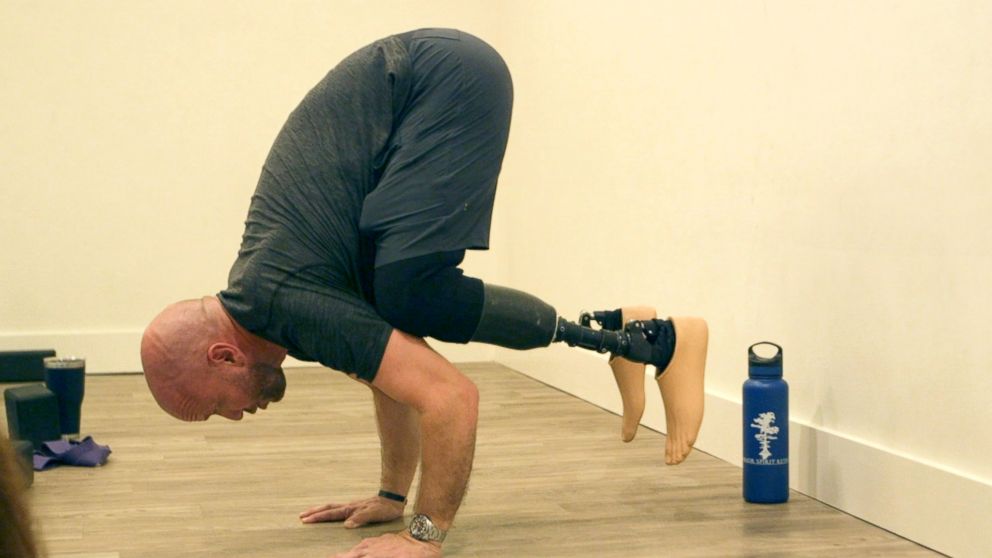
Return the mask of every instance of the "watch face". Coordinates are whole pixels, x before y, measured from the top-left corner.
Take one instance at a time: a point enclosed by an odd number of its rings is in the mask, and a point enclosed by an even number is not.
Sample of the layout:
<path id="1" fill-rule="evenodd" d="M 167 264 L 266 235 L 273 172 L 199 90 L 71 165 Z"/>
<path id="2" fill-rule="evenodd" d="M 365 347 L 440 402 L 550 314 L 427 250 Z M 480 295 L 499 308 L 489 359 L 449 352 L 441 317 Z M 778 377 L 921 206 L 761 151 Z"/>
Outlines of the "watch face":
<path id="1" fill-rule="evenodd" d="M 418 540 L 426 540 L 429 530 L 424 517 L 420 516 L 415 516 L 412 521 L 410 527 L 411 535 Z"/>
<path id="2" fill-rule="evenodd" d="M 422 514 L 414 515 L 409 528 L 411 535 L 418 540 L 426 542 L 443 540 L 443 534 L 439 532 L 427 516 Z"/>

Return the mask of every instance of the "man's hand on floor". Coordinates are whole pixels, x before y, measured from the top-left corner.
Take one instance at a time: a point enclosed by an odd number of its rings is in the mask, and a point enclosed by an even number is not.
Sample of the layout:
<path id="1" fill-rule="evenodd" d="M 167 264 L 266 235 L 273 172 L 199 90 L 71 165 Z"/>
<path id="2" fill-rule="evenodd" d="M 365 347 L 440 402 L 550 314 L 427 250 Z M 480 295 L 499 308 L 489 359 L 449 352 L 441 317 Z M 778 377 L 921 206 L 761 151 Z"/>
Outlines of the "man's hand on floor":
<path id="1" fill-rule="evenodd" d="M 410 536 L 408 531 L 397 534 L 385 534 L 378 537 L 365 539 L 348 552 L 337 554 L 332 558 L 442 558 L 442 550 L 440 544 L 417 541 Z"/>
<path id="2" fill-rule="evenodd" d="M 310 523 L 344 521 L 345 528 L 354 528 L 366 525 L 391 521 L 402 517 L 405 507 L 404 503 L 377 496 L 355 501 L 345 504 L 332 503 L 312 508 L 300 514 L 301 522 Z"/>

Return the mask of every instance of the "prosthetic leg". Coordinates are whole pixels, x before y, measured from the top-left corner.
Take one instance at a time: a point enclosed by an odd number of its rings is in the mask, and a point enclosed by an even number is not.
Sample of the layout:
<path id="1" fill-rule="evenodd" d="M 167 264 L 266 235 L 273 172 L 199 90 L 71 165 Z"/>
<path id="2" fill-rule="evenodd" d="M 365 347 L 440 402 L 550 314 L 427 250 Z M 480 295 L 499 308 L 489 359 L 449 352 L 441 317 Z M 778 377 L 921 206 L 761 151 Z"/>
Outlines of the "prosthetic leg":
<path id="1" fill-rule="evenodd" d="M 649 320 L 633 321 L 617 329 L 592 329 L 588 319 L 578 324 L 558 316 L 555 309 L 533 295 L 510 288 L 485 284 L 483 307 L 478 325 L 470 340 L 521 350 L 547 346 L 554 342 L 564 342 L 570 345 L 623 357 L 633 362 L 651 364 L 663 370 L 672 358 L 675 348 L 675 332 L 669 320 Z"/>
<path id="2" fill-rule="evenodd" d="M 708 326 L 701 318 L 675 317 L 669 319 L 674 333 L 674 346 L 669 363 L 660 366 L 656 360 L 656 378 L 665 408 L 667 429 L 666 444 L 666 464 L 678 464 L 686 458 L 695 442 L 702 420 L 704 408 L 704 375 L 708 341 Z M 616 355 L 610 361 L 623 401 L 622 439 L 626 442 L 632 440 L 644 409 L 644 365 Z M 589 324 L 593 319 L 605 329 L 618 329 L 618 313 L 626 330 L 638 322 L 629 322 L 630 318 L 639 317 L 641 323 L 647 323 L 647 316 L 654 313 L 653 308 L 633 307 L 607 311 L 581 314 L 580 323 Z M 652 323 L 656 324 L 660 320 L 652 319 Z"/>
<path id="3" fill-rule="evenodd" d="M 583 313 L 578 324 L 558 316 L 554 308 L 532 295 L 513 289 L 485 284 L 482 316 L 471 340 L 517 349 L 527 349 L 546 346 L 554 342 L 562 342 L 603 353 L 613 353 L 611 364 L 624 404 L 622 438 L 626 441 L 632 440 L 644 408 L 643 364 L 651 364 L 657 368 L 656 378 L 665 407 L 668 432 L 666 439 L 666 464 L 678 464 L 686 458 L 695 442 L 702 421 L 704 402 L 704 373 L 708 340 L 707 322 L 699 318 L 679 317 L 663 320 L 653 318 L 654 309 L 642 307 L 607 312 Z M 590 328 L 593 319 L 603 327 L 599 329 Z"/>

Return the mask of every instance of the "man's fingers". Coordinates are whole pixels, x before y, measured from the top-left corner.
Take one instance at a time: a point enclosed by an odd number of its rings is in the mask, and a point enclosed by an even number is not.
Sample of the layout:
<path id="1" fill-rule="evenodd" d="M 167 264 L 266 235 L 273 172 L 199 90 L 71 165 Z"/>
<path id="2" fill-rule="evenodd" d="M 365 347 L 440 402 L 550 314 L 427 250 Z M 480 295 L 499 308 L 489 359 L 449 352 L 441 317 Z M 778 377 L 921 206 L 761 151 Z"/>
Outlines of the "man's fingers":
<path id="1" fill-rule="evenodd" d="M 331 503 L 327 504 L 313 507 L 299 514 L 301 518 L 308 515 L 330 509 L 340 507 L 345 505 L 343 504 Z"/>
<path id="2" fill-rule="evenodd" d="M 354 512 L 354 508 L 349 506 L 340 506 L 332 508 L 317 511 L 301 516 L 301 520 L 306 523 L 333 521 L 340 521 L 345 519 Z"/>
<path id="3" fill-rule="evenodd" d="M 357 509 L 344 523 L 345 528 L 351 528 L 358 527 L 369 524 L 391 521 L 403 516 L 403 508 L 397 508 L 389 506 L 372 506 Z"/>
<path id="4" fill-rule="evenodd" d="M 369 523 L 374 523 L 382 520 L 382 515 L 381 510 L 376 508 L 363 507 L 355 510 L 348 517 L 343 524 L 345 528 L 353 528 L 360 527 Z"/>
<path id="5" fill-rule="evenodd" d="M 388 521 L 401 517 L 405 506 L 376 497 L 347 504 L 330 504 L 314 507 L 300 514 L 301 521 L 305 523 L 311 523 L 337 521 L 344 521 L 345 528 L 354 528 L 373 523 Z"/>
<path id="6" fill-rule="evenodd" d="M 360 527 L 366 524 L 366 521 L 356 519 L 354 515 L 345 520 L 343 524 L 344 527 L 350 529 Z"/>

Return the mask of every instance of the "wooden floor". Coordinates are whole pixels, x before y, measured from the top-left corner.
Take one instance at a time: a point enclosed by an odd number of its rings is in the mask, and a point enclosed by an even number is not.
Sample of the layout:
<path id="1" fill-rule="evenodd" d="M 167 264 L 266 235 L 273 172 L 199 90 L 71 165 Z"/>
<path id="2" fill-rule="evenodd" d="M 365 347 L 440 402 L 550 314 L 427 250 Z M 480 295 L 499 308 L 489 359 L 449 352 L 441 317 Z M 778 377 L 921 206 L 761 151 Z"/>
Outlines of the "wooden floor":
<path id="1" fill-rule="evenodd" d="M 156 407 L 140 375 L 89 376 L 83 412 L 83 431 L 114 450 L 107 466 L 97 469 L 65 467 L 37 474 L 30 498 L 39 533 L 50 558 L 325 557 L 350 547 L 364 537 L 401 529 L 402 522 L 350 531 L 337 524 L 302 525 L 296 515 L 312 505 L 372 495 L 379 486 L 378 445 L 369 390 L 337 373 L 322 369 L 287 370 L 289 385 L 285 400 L 237 424 L 215 417 L 206 423 L 186 424 L 172 419 Z M 444 549 L 447 557 L 537 557 L 938 556 L 933 552 L 795 493 L 787 506 L 745 505 L 740 496 L 741 469 L 696 451 L 679 467 L 663 465 L 664 437 L 643 427 L 631 445 L 619 442 L 619 417 L 495 364 L 460 365 L 480 387 L 482 402 L 476 463 L 468 495 Z"/>

